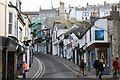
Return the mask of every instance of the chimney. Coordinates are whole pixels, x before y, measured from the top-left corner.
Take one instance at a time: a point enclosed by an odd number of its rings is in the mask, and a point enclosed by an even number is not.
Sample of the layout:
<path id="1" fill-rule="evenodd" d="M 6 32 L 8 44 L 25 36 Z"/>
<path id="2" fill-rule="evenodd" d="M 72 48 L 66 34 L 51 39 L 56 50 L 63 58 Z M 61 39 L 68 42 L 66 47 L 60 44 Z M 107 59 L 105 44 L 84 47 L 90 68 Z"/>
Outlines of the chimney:
<path id="1" fill-rule="evenodd" d="M 87 7 L 89 7 L 89 3 L 87 3 Z"/>
<path id="2" fill-rule="evenodd" d="M 114 7 L 115 11 L 117 11 L 117 6 Z"/>
<path id="3" fill-rule="evenodd" d="M 112 6 L 112 11 L 115 11 L 115 6 Z"/>
<path id="4" fill-rule="evenodd" d="M 112 6 L 112 11 L 110 11 L 110 17 L 114 20 L 119 20 L 119 11 L 117 11 L 117 6 Z"/>
<path id="5" fill-rule="evenodd" d="M 106 5 L 106 1 L 105 0 L 104 5 Z"/>
<path id="6" fill-rule="evenodd" d="M 117 11 L 117 6 L 112 6 L 112 11 Z"/>

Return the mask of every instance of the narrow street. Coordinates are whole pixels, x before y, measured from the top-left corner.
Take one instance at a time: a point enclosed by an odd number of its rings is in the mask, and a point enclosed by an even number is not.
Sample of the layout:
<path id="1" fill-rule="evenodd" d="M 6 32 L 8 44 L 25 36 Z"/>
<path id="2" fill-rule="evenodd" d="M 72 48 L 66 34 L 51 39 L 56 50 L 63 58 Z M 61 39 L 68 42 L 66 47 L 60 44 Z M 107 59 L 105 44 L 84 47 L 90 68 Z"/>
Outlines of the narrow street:
<path id="1" fill-rule="evenodd" d="M 120 80 L 120 0 L 102 0 L 98 1 L 94 0 L 63 0 L 0 0 L 0 58 L 0 80 L 21 80 L 25 79 L 30 80 L 50 80 L 48 79 L 55 80 L 60 80 L 58 79 L 67 80 L 98 80 L 100 78 L 102 73 L 102 80 L 117 80 L 112 78 L 117 78 Z M 84 71 L 84 75 L 82 75 L 83 71 L 82 72 L 79 77 L 77 75 L 80 69 Z M 98 76 L 95 75 L 98 71 Z"/>
<path id="2" fill-rule="evenodd" d="M 67 68 L 61 63 L 43 54 L 39 54 L 37 57 L 41 59 L 45 65 L 45 71 L 42 77 L 43 78 L 76 78 L 76 74 L 75 74 Z"/>
<path id="3" fill-rule="evenodd" d="M 49 78 L 51 78 L 49 79 L 54 78 L 51 80 L 55 79 L 54 80 L 58 79 L 57 80 L 61 79 L 59 80 L 63 79 L 61 80 L 68 80 L 66 79 L 73 80 L 100 80 L 98 79 L 94 76 L 89 76 L 89 73 L 88 76 L 81 76 L 78 78 L 76 74 L 78 74 L 74 72 L 76 71 L 73 71 L 66 66 L 68 65 L 64 65 L 60 59 L 56 60 L 55 57 L 55 56 L 43 54 L 38 54 L 34 56 L 37 57 L 39 59 L 41 59 L 45 66 L 45 72 L 44 70 L 42 77 L 40 78 L 44 80 Z M 111 80 L 115 80 L 112 78 L 105 78 L 102 80 L 109 80 L 107 79 Z"/>

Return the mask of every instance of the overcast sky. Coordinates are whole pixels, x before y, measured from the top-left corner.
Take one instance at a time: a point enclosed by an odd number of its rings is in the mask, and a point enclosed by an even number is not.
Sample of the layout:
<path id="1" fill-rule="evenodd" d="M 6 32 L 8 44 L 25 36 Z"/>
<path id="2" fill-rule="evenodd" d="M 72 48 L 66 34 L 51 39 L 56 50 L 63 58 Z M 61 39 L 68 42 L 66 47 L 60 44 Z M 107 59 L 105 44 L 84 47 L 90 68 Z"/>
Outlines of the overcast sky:
<path id="1" fill-rule="evenodd" d="M 50 9 L 51 7 L 51 1 L 52 1 L 53 6 L 54 8 L 58 8 L 59 6 L 59 4 L 60 0 L 27 0 L 21 0 L 22 4 L 22 11 L 38 11 L 41 4 L 41 8 L 44 9 Z M 108 3 L 116 3 L 120 1 L 118 0 L 61 0 L 64 1 L 65 5 L 65 7 L 69 6 L 69 5 L 78 7 L 79 6 L 83 6 L 81 7 L 86 6 L 87 2 L 91 5 L 94 4 L 98 5 L 96 4 L 102 4 L 103 5 L 105 1 Z"/>

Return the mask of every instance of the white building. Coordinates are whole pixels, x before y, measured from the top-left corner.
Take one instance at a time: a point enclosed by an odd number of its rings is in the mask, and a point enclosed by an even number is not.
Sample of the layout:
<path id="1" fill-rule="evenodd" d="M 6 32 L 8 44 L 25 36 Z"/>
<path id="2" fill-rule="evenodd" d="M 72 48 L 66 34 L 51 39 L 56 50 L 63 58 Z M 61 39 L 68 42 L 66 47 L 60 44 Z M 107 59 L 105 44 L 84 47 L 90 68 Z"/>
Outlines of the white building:
<path id="1" fill-rule="evenodd" d="M 0 0 L 0 18 L 1 16 L 0 21 L 0 31 L 1 29 L 0 34 L 2 36 L 6 36 L 7 32 L 7 25 L 8 19 L 7 15 L 8 17 L 7 11 L 8 13 L 8 0 Z M 2 27 L 3 26 L 5 27 Z"/>
<path id="2" fill-rule="evenodd" d="M 89 5 L 91 4 L 87 3 L 86 7 L 73 7 L 69 6 L 68 8 L 64 8 L 68 10 L 69 9 L 70 11 L 70 15 L 71 19 L 75 19 L 80 21 L 83 20 L 90 20 L 90 18 L 91 14 L 95 14 L 93 15 L 97 17 L 102 17 L 110 15 L 111 8 L 113 5 L 118 7 L 118 9 L 120 9 L 119 6 L 120 6 L 120 2 L 116 3 L 108 3 L 104 2 L 104 5 L 98 5 L 100 4 L 96 5 Z"/>
<path id="3" fill-rule="evenodd" d="M 28 37 L 28 39 L 31 39 L 31 36 L 29 34 L 30 34 L 30 30 L 28 26 L 29 22 L 30 22 L 28 18 L 25 19 L 21 13 L 21 2 L 18 0 L 0 0 L 0 18 L 1 16 L 0 21 L 0 35 L 2 38 L 1 37 L 0 40 L 3 42 L 0 42 L 1 43 L 5 42 L 2 40 L 1 39 L 9 40 L 11 41 L 11 45 L 7 45 L 10 46 L 6 49 L 8 49 L 8 52 L 4 53 L 2 51 L 5 49 L 1 47 L 0 46 L 1 54 L 4 55 L 2 54 L 7 54 L 7 57 L 6 58 L 2 58 L 2 56 L 1 57 L 0 55 L 1 59 L 0 57 L 0 62 L 2 62 L 2 60 L 6 60 L 4 64 L 1 63 L 0 70 L 0 79 L 8 77 L 7 78 L 12 78 L 16 77 L 12 75 L 15 74 L 17 73 L 15 73 L 17 68 L 16 63 L 17 65 L 17 59 L 18 59 L 20 54 L 23 53 L 24 47 L 23 49 L 23 45 L 24 37 Z M 6 72 L 6 71 L 8 72 L 3 75 L 2 73 Z M 12 72 L 14 74 L 10 74 L 11 72 L 12 70 Z M 26 34 L 27 32 L 28 34 Z M 23 57 L 22 55 L 21 57 Z M 9 65 L 10 64 L 12 65 Z"/>
<path id="4" fill-rule="evenodd" d="M 52 31 L 52 42 L 53 48 L 52 46 L 53 52 L 52 50 L 53 55 L 59 55 L 60 56 L 59 52 L 60 48 L 59 49 L 59 44 L 63 45 L 63 41 L 60 40 L 59 37 L 61 35 L 67 31 L 67 29 L 65 29 L 65 25 L 67 24 L 59 24 L 55 23 L 53 28 Z M 62 50 L 62 49 L 61 48 L 61 50 Z"/>
<path id="5" fill-rule="evenodd" d="M 110 69 L 110 63 L 111 65 L 110 60 L 110 55 L 111 57 L 110 53 L 111 54 L 110 50 L 110 46 L 108 40 L 108 33 L 107 29 L 108 29 L 107 19 L 99 19 L 93 24 L 95 25 L 91 26 L 87 29 L 86 29 L 84 33 L 82 34 L 81 35 L 80 43 L 79 44 L 81 49 L 85 50 L 84 54 L 84 58 L 86 62 L 88 69 L 89 70 L 91 70 L 93 67 L 93 63 L 96 58 L 100 59 L 101 58 L 102 58 L 105 64 L 105 66 L 107 69 Z M 109 71 L 111 70 L 107 70 Z"/>

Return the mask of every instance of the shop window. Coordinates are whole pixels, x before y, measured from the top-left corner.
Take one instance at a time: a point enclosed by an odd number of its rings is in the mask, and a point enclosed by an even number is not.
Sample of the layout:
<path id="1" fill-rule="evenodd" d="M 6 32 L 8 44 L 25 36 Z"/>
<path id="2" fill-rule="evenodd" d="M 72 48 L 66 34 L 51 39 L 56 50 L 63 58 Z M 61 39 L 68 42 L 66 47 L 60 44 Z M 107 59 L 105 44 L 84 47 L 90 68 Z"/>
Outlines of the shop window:
<path id="1" fill-rule="evenodd" d="M 97 52 L 98 56 L 99 59 L 103 59 L 103 60 L 107 67 L 108 63 L 108 55 L 107 48 L 99 48 Z"/>

